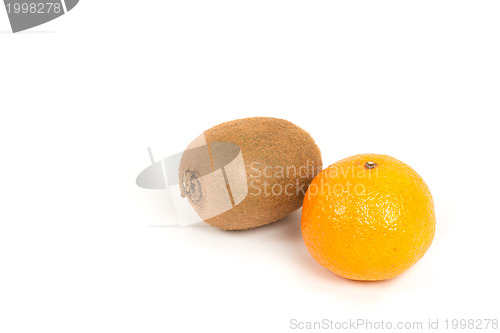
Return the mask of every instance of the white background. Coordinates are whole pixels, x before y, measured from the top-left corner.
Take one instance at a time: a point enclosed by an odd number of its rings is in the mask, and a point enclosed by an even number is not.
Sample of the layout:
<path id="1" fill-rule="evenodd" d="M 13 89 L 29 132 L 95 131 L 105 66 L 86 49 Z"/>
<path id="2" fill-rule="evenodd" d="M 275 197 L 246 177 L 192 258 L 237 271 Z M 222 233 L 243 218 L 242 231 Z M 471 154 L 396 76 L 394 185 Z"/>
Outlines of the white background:
<path id="1" fill-rule="evenodd" d="M 0 13 L 0 332 L 290 332 L 290 319 L 302 321 L 357 319 L 409 321 L 454 318 L 499 318 L 498 254 L 500 249 L 498 115 L 500 108 L 500 3 L 496 1 L 257 1 L 83 1 L 69 14 L 25 33 L 11 34 L 4 9 Z M 139 189 L 134 178 L 150 163 L 146 147 L 151 146 L 158 159 L 178 152 L 203 131 L 221 122 L 249 116 L 272 116 L 288 119 L 311 133 L 322 151 L 325 167 L 344 157 L 360 153 L 382 153 L 394 156 L 415 168 L 430 186 L 436 204 L 437 224 L 435 241 L 423 259 L 399 278 L 379 283 L 357 283 L 337 277 L 316 263 L 307 252 L 300 235 L 300 211 L 275 224 L 245 232 L 224 232 L 202 223 L 188 228 L 157 227 L 173 220 L 165 192 Z"/>

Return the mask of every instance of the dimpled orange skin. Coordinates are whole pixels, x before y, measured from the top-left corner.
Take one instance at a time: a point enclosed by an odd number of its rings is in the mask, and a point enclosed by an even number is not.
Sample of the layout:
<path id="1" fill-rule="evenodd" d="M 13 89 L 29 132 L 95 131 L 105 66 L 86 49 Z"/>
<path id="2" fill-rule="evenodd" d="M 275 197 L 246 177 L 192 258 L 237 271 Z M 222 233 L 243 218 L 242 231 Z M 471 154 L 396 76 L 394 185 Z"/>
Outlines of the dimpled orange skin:
<path id="1" fill-rule="evenodd" d="M 429 189 L 423 180 L 411 167 L 390 156 L 374 154 L 361 154 L 344 159 L 328 167 L 315 177 L 305 196 L 302 210 L 301 227 L 303 239 L 309 252 L 318 263 L 335 273 L 347 279 L 372 281 L 390 279 L 404 272 L 422 258 L 432 243 L 435 232 L 435 214 L 433 200 Z M 377 164 L 371 170 L 366 162 L 373 162 Z"/>

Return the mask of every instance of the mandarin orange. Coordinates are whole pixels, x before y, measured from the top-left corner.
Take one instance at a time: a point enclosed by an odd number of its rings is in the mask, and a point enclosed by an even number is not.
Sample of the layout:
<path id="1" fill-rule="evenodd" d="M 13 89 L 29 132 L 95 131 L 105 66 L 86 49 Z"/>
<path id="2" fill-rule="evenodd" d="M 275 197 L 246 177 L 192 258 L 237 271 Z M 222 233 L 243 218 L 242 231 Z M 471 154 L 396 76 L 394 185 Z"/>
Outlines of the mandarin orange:
<path id="1" fill-rule="evenodd" d="M 323 266 L 342 277 L 354 280 L 383 280 L 392 278 L 404 272 L 422 258 L 432 243 L 435 232 L 435 214 L 433 200 L 429 189 L 421 177 L 408 165 L 390 156 L 374 154 L 361 154 L 344 159 L 328 167 L 315 177 L 305 196 L 302 211 L 301 228 L 304 241 L 308 250 L 314 259 Z"/>

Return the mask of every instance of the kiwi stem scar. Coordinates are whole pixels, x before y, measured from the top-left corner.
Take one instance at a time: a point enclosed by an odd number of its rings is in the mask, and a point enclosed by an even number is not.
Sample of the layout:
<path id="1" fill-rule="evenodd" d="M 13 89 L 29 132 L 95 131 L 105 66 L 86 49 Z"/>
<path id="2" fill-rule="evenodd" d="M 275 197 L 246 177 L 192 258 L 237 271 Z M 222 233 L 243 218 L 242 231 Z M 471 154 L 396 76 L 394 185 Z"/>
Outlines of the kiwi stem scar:
<path id="1" fill-rule="evenodd" d="M 182 181 L 183 186 L 187 194 L 192 201 L 196 202 L 200 201 L 202 197 L 201 186 L 201 185 L 195 174 L 191 171 L 189 170 L 184 173 Z"/>

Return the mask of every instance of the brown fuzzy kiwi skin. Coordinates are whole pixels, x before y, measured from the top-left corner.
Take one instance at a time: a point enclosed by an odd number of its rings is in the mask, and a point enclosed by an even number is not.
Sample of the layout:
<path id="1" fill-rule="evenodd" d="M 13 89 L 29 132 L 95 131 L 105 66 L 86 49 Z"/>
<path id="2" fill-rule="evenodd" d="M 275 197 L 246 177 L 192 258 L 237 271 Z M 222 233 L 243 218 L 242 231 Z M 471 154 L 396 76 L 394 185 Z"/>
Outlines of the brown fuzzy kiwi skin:
<path id="1" fill-rule="evenodd" d="M 287 120 L 267 117 L 252 117 L 226 122 L 211 128 L 204 132 L 207 144 L 214 142 L 232 142 L 240 147 L 244 161 L 248 187 L 248 194 L 243 201 L 231 209 L 211 218 L 205 219 L 206 223 L 224 230 L 244 230 L 254 228 L 274 222 L 286 216 L 301 207 L 307 188 L 315 176 L 321 171 L 322 165 L 321 153 L 310 134 Z M 179 171 L 180 180 L 187 171 L 196 174 L 207 170 L 207 162 L 199 162 L 202 158 L 183 156 L 181 160 Z M 194 201 L 187 197 L 194 209 L 199 213 L 211 208 L 204 205 L 208 193 L 214 193 L 209 188 L 215 184 L 205 184 L 201 183 L 201 199 Z M 288 194 L 279 194 L 279 190 L 284 191 L 286 185 Z M 271 190 L 274 186 L 277 194 L 272 194 Z M 267 188 L 267 195 L 263 192 Z M 183 191 L 181 182 L 181 192 Z"/>

